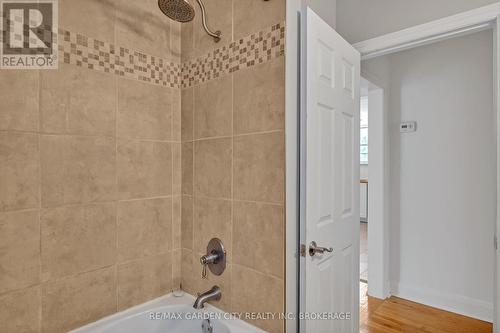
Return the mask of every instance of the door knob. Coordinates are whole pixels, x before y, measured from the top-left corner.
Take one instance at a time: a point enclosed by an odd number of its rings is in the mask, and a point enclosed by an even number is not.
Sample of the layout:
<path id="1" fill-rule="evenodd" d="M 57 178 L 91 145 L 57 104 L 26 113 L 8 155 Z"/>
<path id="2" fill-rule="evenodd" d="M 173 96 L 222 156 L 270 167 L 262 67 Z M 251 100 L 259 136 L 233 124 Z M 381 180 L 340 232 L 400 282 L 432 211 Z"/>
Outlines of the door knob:
<path id="1" fill-rule="evenodd" d="M 333 252 L 333 248 L 332 247 L 328 248 L 322 247 L 317 246 L 316 242 L 314 241 L 312 241 L 309 246 L 309 255 L 312 256 L 313 256 L 318 253 L 321 254 L 322 254 L 325 252 Z"/>

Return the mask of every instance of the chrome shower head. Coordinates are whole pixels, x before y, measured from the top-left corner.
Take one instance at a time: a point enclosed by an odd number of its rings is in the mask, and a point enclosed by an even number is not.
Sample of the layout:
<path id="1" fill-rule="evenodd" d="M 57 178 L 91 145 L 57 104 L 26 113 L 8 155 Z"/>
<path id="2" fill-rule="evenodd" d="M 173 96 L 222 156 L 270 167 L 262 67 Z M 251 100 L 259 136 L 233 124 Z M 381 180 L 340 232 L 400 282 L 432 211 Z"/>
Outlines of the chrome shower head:
<path id="1" fill-rule="evenodd" d="M 158 0 L 158 5 L 160 9 L 165 15 L 174 20 L 180 22 L 188 22 L 194 19 L 195 13 L 193 6 L 191 6 L 187 0 Z"/>
<path id="2" fill-rule="evenodd" d="M 158 4 L 161 11 L 168 17 L 176 21 L 181 22 L 188 22 L 194 19 L 195 13 L 194 9 L 187 0 L 158 0 Z M 214 32 L 208 28 L 206 20 L 206 10 L 202 0 L 196 0 L 200 8 L 202 16 L 202 23 L 203 27 L 207 33 L 209 35 L 213 38 L 215 42 L 219 42 L 221 38 L 221 31 L 216 31 Z"/>

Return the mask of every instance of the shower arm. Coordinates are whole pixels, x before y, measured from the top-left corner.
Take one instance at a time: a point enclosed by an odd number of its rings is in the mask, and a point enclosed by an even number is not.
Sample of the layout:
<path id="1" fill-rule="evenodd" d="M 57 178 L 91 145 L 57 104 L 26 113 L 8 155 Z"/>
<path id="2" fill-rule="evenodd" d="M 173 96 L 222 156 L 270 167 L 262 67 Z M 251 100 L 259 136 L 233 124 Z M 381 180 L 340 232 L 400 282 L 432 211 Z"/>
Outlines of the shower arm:
<path id="1" fill-rule="evenodd" d="M 213 38 L 216 43 L 220 41 L 221 37 L 221 31 L 217 30 L 218 31 L 213 32 L 208 28 L 206 20 L 206 10 L 202 0 L 197 0 L 197 2 L 199 5 L 201 10 L 202 18 L 202 24 L 204 29 L 207 33 L 209 35 Z"/>

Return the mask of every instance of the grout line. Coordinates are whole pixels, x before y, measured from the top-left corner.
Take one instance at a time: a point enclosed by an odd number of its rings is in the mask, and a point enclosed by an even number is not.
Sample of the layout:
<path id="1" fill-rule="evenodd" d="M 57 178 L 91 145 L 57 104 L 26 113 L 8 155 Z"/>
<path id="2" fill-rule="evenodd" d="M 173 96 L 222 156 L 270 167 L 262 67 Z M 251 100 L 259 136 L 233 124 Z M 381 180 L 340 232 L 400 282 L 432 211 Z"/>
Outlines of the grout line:
<path id="1" fill-rule="evenodd" d="M 118 128 L 119 106 L 119 84 L 118 79 L 119 78 L 115 77 L 115 129 L 114 127 L 115 134 L 115 139 L 114 137 L 115 145 L 115 192 L 117 196 L 119 191 L 118 178 Z M 119 282 L 118 267 L 119 245 L 118 234 L 119 230 L 118 211 L 118 201 L 116 201 L 115 206 L 115 255 L 116 253 L 114 274 L 115 280 L 116 312 L 119 308 Z M 114 38 L 116 41 L 116 28 L 114 25 Z"/>
<path id="2" fill-rule="evenodd" d="M 241 199 L 222 197 L 215 197 L 204 195 L 199 195 L 184 194 L 184 196 L 187 196 L 199 199 L 217 200 L 222 201 L 231 201 L 245 203 L 250 203 L 267 205 L 280 206 L 284 206 L 284 203 L 280 201 L 279 202 L 265 201 L 259 201 L 253 200 Z"/>
<path id="3" fill-rule="evenodd" d="M 118 180 L 118 128 L 119 106 L 119 84 L 118 77 L 115 76 L 115 143 L 115 187 L 116 195 L 118 196 L 119 189 Z M 119 308 L 119 303 L 120 299 L 119 295 L 120 287 L 118 271 L 119 244 L 118 237 L 119 222 L 118 221 L 118 200 L 115 205 L 115 219 L 116 223 L 115 228 L 116 229 L 115 248 L 116 252 L 114 273 L 115 277 L 115 312 L 118 312 Z M 117 15 L 116 8 L 114 8 L 113 11 L 114 20 L 113 25 L 113 45 L 115 45 L 117 38 Z"/>
<path id="4" fill-rule="evenodd" d="M 234 181 L 235 177 L 234 172 L 234 157 L 235 153 L 234 148 L 234 135 L 235 131 L 234 120 L 234 74 L 231 74 L 231 130 L 232 134 L 231 141 L 231 211 L 230 228 L 231 246 L 232 253 L 229 255 L 232 260 L 234 256 L 234 199 Z M 229 307 L 232 311 L 233 292 L 232 291 L 233 280 L 233 276 L 232 272 L 233 264 L 228 265 L 229 271 L 229 280 L 230 290 Z M 233 30 L 234 28 L 234 14 L 233 16 Z M 232 3 L 233 9 L 234 12 L 234 0 Z M 234 36 L 234 30 L 233 33 Z"/>
<path id="5" fill-rule="evenodd" d="M 138 257 L 129 258 L 122 261 L 118 261 L 114 264 L 113 265 L 121 266 L 123 265 L 132 263 L 146 260 L 170 254 L 174 251 L 172 250 L 168 250 L 166 251 L 161 251 L 157 253 L 142 255 Z"/>
<path id="6" fill-rule="evenodd" d="M 115 208 L 115 251 L 115 267 L 114 271 L 115 279 L 115 312 L 118 312 L 119 308 L 119 302 L 120 298 L 119 295 L 120 287 L 118 271 L 118 262 L 119 250 L 118 231 L 119 227 L 118 216 L 118 201 L 116 201 Z M 119 84 L 118 77 L 115 76 L 115 134 L 115 191 L 117 197 L 119 192 L 118 177 L 118 129 L 119 105 Z M 116 25 L 117 19 L 117 15 L 116 8 L 114 8 L 113 11 L 114 20 L 113 25 L 113 46 L 116 42 L 117 38 L 117 29 Z"/>
<path id="7" fill-rule="evenodd" d="M 240 264 L 232 262 L 232 266 L 239 266 L 247 270 L 249 270 L 257 274 L 265 276 L 284 282 L 285 279 L 281 277 L 279 277 L 270 273 L 266 273 L 258 270 L 254 268 L 247 266 L 243 264 Z"/>
<path id="8" fill-rule="evenodd" d="M 144 197 L 134 198 L 99 201 L 79 202 L 58 204 L 47 206 L 43 206 L 39 209 L 43 210 L 69 207 L 84 206 L 114 204 L 130 202 L 139 201 L 153 200 L 160 199 L 166 199 L 175 197 L 177 195 L 162 195 L 164 196 Z M 39 208 L 27 208 L 25 209 L 2 211 L 2 213 L 8 213 L 28 211 L 33 211 Z"/>
<path id="9" fill-rule="evenodd" d="M 279 133 L 284 133 L 285 130 L 283 129 L 277 129 L 275 130 L 261 131 L 245 133 L 241 133 L 234 136 L 237 137 L 242 137 L 256 135 L 270 134 Z"/>
<path id="10" fill-rule="evenodd" d="M 76 273 L 66 275 L 59 277 L 48 279 L 50 280 L 41 281 L 40 285 L 42 286 L 48 284 L 55 283 L 68 280 L 73 279 L 86 274 L 90 274 L 103 270 L 113 269 L 118 264 L 116 263 L 106 265 L 102 266 L 88 270 Z"/>
<path id="11" fill-rule="evenodd" d="M 270 134 L 279 133 L 283 133 L 285 129 L 277 129 L 275 130 L 259 131 L 246 133 L 242 133 L 223 136 L 204 137 L 200 138 L 196 138 L 191 141 L 197 142 L 195 141 L 203 141 L 221 139 L 228 139 L 242 137 L 256 135 Z"/>
<path id="12" fill-rule="evenodd" d="M 37 135 L 38 147 L 38 200 L 38 210 L 39 244 L 39 277 L 38 282 L 39 286 L 39 300 L 38 298 L 39 306 L 39 327 L 40 331 L 42 330 L 43 306 L 42 296 L 42 292 L 41 283 L 43 271 L 42 266 L 42 223 L 41 219 L 42 199 L 42 166 L 41 159 L 42 161 L 41 152 L 41 136 L 40 134 L 42 123 L 40 106 L 41 90 L 41 72 L 42 71 L 38 70 L 37 85 L 37 97 L 38 105 L 37 103 L 38 115 L 38 131 Z"/>
<path id="13" fill-rule="evenodd" d="M 174 176 L 176 173 L 176 169 L 175 154 L 174 152 L 177 148 L 171 143 L 171 191 L 172 199 L 170 200 L 171 216 L 170 222 L 171 238 L 171 252 L 170 256 L 171 264 L 170 262 L 171 276 L 171 282 L 170 289 L 174 288 L 173 287 L 174 281 L 174 266 L 175 264 L 173 250 L 175 241 L 174 230 L 174 202 L 173 198 L 174 194 Z M 171 91 L 170 93 L 170 117 L 171 121 L 170 128 L 170 135 L 172 140 L 174 137 L 174 113 L 175 105 L 174 101 L 175 97 Z M 173 28 L 172 27 L 173 23 L 171 21 L 169 24 L 169 33 L 170 46 L 169 48 L 171 54 L 172 52 L 172 46 L 173 42 L 172 33 Z"/>
<path id="14" fill-rule="evenodd" d="M 181 141 L 170 140 L 154 139 L 137 138 L 131 137 L 119 136 L 115 134 L 110 135 L 102 134 L 91 134 L 69 133 L 61 133 L 39 132 L 30 131 L 8 130 L 0 130 L 0 133 L 5 132 L 17 133 L 26 134 L 39 134 L 43 136 L 51 136 L 55 137 L 62 136 L 66 136 L 86 138 L 105 138 L 118 140 L 123 141 L 147 142 L 158 143 L 181 143 Z M 116 123 L 114 131 L 118 132 Z M 116 117 L 116 111 L 115 114 Z"/>
<path id="15" fill-rule="evenodd" d="M 27 212 L 32 212 L 39 211 L 44 208 L 38 206 L 37 204 L 37 207 L 27 208 L 16 209 L 12 210 L 8 210 L 0 211 L 0 214 L 11 214 Z"/>
<path id="16" fill-rule="evenodd" d="M 191 206 L 191 227 L 192 231 L 190 247 L 194 250 L 195 234 L 195 196 L 194 198 L 196 183 L 196 174 L 195 170 L 196 162 L 196 156 L 195 151 L 196 145 L 194 141 L 192 144 L 192 153 L 191 151 L 192 157 L 191 161 L 192 171 L 192 186 L 191 191 L 192 195 Z M 193 87 L 191 99 L 192 97 L 192 138 L 194 139 L 196 119 L 196 105 L 195 101 L 196 101 L 195 97 L 196 89 Z"/>

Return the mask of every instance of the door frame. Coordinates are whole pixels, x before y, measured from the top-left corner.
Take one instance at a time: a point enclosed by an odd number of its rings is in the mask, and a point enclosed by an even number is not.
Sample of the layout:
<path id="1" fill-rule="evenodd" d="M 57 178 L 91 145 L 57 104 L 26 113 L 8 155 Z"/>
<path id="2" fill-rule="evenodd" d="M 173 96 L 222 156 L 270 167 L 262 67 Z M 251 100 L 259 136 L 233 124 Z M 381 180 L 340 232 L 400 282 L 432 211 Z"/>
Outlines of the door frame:
<path id="1" fill-rule="evenodd" d="M 301 7 L 305 0 L 286 0 L 286 30 L 285 34 L 286 42 L 285 50 L 286 54 L 285 75 L 285 140 L 286 162 L 286 183 L 285 264 L 285 313 L 294 314 L 298 313 L 300 277 L 299 271 L 300 247 L 299 239 L 300 219 L 300 176 L 300 164 L 299 157 L 300 147 L 299 126 L 301 81 L 300 70 L 300 17 Z M 496 122 L 497 148 L 497 201 L 496 230 L 492 238 L 496 239 L 500 226 L 500 179 L 500 120 L 500 54 L 498 50 L 500 43 L 500 2 L 467 11 L 357 43 L 353 45 L 361 54 L 363 60 L 392 53 L 491 28 L 494 32 L 494 106 Z M 500 299 L 500 252 L 497 247 L 496 256 L 494 313 L 494 332 L 499 333 L 498 323 L 500 310 L 498 303 Z M 287 333 L 294 333 L 299 331 L 296 316 L 290 315 L 285 324 Z"/>
<path id="2" fill-rule="evenodd" d="M 379 299 L 387 299 L 390 295 L 389 266 L 389 223 L 388 219 L 389 205 L 389 162 L 389 147 L 387 97 L 388 87 L 374 75 L 365 70 L 361 70 L 361 80 L 366 82 L 369 108 L 368 122 L 369 126 L 369 181 L 367 207 L 369 212 L 368 235 L 368 262 L 370 268 L 368 272 L 368 294 Z"/>

